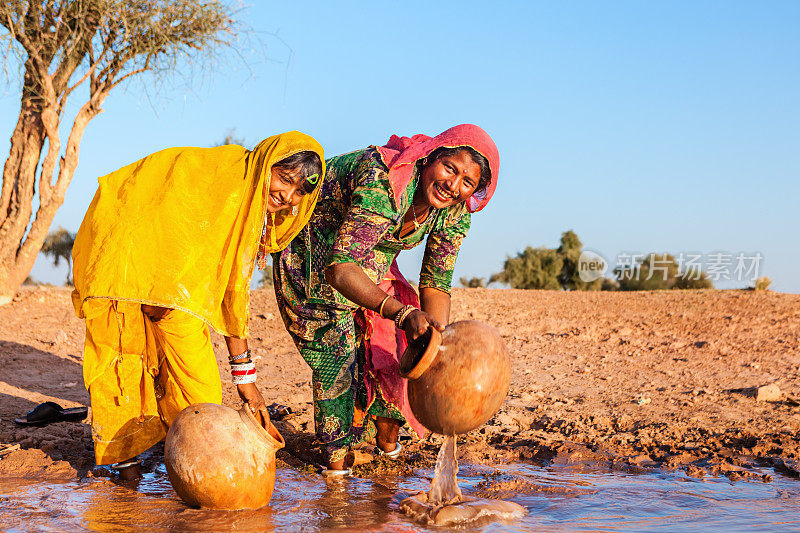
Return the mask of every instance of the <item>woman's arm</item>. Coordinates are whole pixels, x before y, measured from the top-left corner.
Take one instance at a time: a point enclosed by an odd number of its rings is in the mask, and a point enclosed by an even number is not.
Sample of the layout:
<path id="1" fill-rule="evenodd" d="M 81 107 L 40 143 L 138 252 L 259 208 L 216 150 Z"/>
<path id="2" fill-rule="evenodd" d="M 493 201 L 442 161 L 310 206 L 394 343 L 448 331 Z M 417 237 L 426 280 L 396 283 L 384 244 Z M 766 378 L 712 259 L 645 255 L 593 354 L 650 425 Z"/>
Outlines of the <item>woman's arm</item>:
<path id="1" fill-rule="evenodd" d="M 244 353 L 248 348 L 248 344 L 246 339 L 242 339 L 233 337 L 229 337 L 225 336 L 225 340 L 228 350 L 230 357 Z"/>
<path id="2" fill-rule="evenodd" d="M 469 213 L 464 210 L 460 217 L 455 220 L 434 229 L 428 236 L 419 280 L 419 290 L 422 309 L 431 314 L 441 323 L 446 325 L 450 323 L 451 298 L 450 290 L 454 266 L 462 243 L 468 231 L 471 219 Z"/>
<path id="3" fill-rule="evenodd" d="M 362 307 L 378 312 L 381 303 L 388 295 L 372 281 L 357 263 L 337 263 L 329 266 L 325 271 L 326 282 L 352 302 Z M 412 340 L 425 333 L 430 325 L 442 331 L 443 327 L 438 319 L 439 316 L 449 316 L 449 295 L 444 294 L 447 298 L 447 312 L 442 315 L 434 315 L 425 311 L 413 311 L 405 320 L 403 328 L 408 338 Z M 389 298 L 383 305 L 383 317 L 393 317 L 403 308 L 403 304 L 394 298 Z M 438 310 L 442 310 L 440 298 L 435 297 L 436 303 L 433 308 Z M 422 309 L 426 309 L 424 301 Z"/>
<path id="4" fill-rule="evenodd" d="M 422 310 L 433 316 L 439 323 L 445 325 L 449 324 L 449 319 L 451 303 L 451 297 L 447 292 L 431 287 L 422 287 L 419 292 Z"/>
<path id="5" fill-rule="evenodd" d="M 259 419 L 264 427 L 270 419 L 265 401 L 255 383 L 237 384 L 237 391 L 242 401 L 247 404 L 257 419 Z M 248 350 L 248 344 L 246 339 L 225 336 L 225 340 L 228 350 L 230 358 L 242 354 Z M 251 361 L 250 357 L 236 360 L 237 363 Z"/>

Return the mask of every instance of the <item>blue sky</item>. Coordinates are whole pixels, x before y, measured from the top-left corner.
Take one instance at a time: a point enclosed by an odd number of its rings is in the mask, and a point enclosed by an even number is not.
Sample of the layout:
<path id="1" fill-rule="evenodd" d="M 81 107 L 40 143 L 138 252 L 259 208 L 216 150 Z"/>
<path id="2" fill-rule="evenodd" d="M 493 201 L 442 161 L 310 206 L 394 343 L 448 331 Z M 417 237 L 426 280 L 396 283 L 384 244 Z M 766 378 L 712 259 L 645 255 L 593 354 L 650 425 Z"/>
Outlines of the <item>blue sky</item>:
<path id="1" fill-rule="evenodd" d="M 214 144 L 231 128 L 250 145 L 274 133 L 297 128 L 318 138 L 330 156 L 386 141 L 391 134 L 437 133 L 457 123 L 474 122 L 493 135 L 501 154 L 500 184 L 490 205 L 475 216 L 454 276 L 486 276 L 500 269 L 505 258 L 528 246 L 556 246 L 561 232 L 572 228 L 586 245 L 614 264 L 619 253 L 679 252 L 709 255 L 716 252 L 764 256 L 759 273 L 774 278 L 773 289 L 800 293 L 798 231 L 800 215 L 800 2 L 685 2 L 344 2 L 257 2 L 242 13 L 261 44 L 243 49 L 250 68 L 228 53 L 188 89 L 179 79 L 155 89 L 147 77 L 111 94 L 101 115 L 90 124 L 83 139 L 79 168 L 54 225 L 76 230 L 95 190 L 97 177 L 164 147 Z M 0 95 L 0 125 L 10 136 L 18 111 L 18 89 L 12 82 Z M 417 278 L 422 248 L 401 254 L 400 265 L 410 278 Z M 65 274 L 39 259 L 32 275 L 37 279 L 60 283 Z M 717 287 L 741 287 L 747 282 L 721 281 Z"/>

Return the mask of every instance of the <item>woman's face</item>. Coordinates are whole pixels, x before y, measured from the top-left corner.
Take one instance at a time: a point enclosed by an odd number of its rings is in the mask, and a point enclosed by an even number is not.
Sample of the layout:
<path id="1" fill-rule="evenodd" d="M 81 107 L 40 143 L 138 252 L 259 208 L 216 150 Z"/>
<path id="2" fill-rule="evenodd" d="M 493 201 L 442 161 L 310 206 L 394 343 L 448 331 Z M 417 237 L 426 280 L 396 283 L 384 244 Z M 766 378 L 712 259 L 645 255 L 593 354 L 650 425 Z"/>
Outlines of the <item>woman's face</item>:
<path id="1" fill-rule="evenodd" d="M 273 213 L 293 207 L 299 204 L 305 194 L 308 194 L 308 189 L 314 187 L 309 187 L 307 183 L 307 177 L 302 170 L 276 166 L 272 166 L 271 177 L 267 206 L 267 211 Z"/>
<path id="2" fill-rule="evenodd" d="M 441 157 L 423 167 L 420 180 L 420 185 L 414 197 L 423 201 L 434 208 L 439 209 L 446 208 L 467 200 L 475 191 L 479 183 L 481 172 L 480 166 L 474 162 L 468 151 L 461 150 L 451 155 Z"/>

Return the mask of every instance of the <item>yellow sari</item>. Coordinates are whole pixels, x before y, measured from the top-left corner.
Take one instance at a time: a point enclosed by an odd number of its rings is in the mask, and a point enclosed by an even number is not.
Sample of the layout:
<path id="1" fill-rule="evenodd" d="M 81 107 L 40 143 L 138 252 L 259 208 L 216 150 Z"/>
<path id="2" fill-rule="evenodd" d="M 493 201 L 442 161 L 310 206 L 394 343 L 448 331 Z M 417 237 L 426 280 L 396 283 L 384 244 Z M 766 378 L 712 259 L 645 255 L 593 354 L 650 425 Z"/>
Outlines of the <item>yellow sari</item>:
<path id="1" fill-rule="evenodd" d="M 248 334 L 250 280 L 265 218 L 271 165 L 297 152 L 307 150 L 316 152 L 324 163 L 322 147 L 312 138 L 299 132 L 290 132 L 265 139 L 251 151 L 232 145 L 210 148 L 171 148 L 155 153 L 99 179 L 100 185 L 78 232 L 73 249 L 75 291 L 73 301 L 78 317 L 83 318 L 83 304 L 92 297 L 130 301 L 182 310 L 199 318 L 224 335 L 243 338 Z M 278 220 L 270 220 L 267 253 L 283 249 L 309 220 L 320 190 L 319 184 L 314 193 L 304 196 L 296 216 L 288 215 Z"/>
<path id="2" fill-rule="evenodd" d="M 267 138 L 251 151 L 232 145 L 210 148 L 172 148 L 157 152 L 103 177 L 77 235 L 73 249 L 74 290 L 71 297 L 78 317 L 86 319 L 87 331 L 84 355 L 84 381 L 92 399 L 93 429 L 98 465 L 129 459 L 161 440 L 175 415 L 185 406 L 202 401 L 221 403 L 219 372 L 205 323 L 225 336 L 247 338 L 250 301 L 250 283 L 257 253 L 270 253 L 286 247 L 308 221 L 318 198 L 321 183 L 301 200 L 294 214 L 266 217 L 271 167 L 275 162 L 301 151 L 315 151 L 325 166 L 323 148 L 312 138 L 296 131 Z M 143 303 L 172 309 L 164 319 L 154 323 L 140 312 Z"/>

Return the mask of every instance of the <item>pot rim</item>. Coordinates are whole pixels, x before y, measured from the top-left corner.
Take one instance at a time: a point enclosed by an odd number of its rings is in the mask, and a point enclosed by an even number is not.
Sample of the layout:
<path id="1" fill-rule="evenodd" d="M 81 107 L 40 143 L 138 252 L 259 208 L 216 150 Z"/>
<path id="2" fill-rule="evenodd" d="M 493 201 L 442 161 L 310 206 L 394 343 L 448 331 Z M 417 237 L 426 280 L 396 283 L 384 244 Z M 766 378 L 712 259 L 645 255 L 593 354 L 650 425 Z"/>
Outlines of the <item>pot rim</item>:
<path id="1" fill-rule="evenodd" d="M 440 331 L 433 327 L 429 327 L 431 333 L 431 337 L 425 350 L 416 365 L 406 373 L 400 372 L 401 377 L 410 380 L 418 379 L 434 362 L 438 354 L 439 349 L 442 343 L 442 336 Z"/>
<path id="2" fill-rule="evenodd" d="M 277 450 L 281 449 L 285 446 L 285 442 L 281 434 L 270 420 L 269 421 L 270 429 L 263 427 L 257 420 L 245 403 L 238 412 L 245 423 L 254 426 L 256 434 Z"/>

